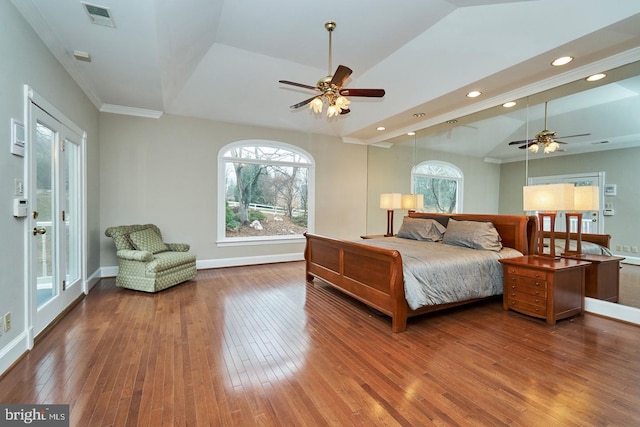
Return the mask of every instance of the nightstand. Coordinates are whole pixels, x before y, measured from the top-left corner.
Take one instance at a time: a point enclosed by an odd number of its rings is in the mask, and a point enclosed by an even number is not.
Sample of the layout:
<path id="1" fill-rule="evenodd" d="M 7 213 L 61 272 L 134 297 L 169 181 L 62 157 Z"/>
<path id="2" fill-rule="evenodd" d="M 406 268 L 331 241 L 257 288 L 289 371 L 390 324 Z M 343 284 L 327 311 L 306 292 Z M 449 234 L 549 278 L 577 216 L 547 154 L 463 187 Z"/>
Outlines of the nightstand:
<path id="1" fill-rule="evenodd" d="M 557 320 L 584 313 L 585 279 L 585 269 L 591 262 L 565 258 L 555 258 L 532 255 L 513 258 L 500 259 L 504 269 L 503 284 L 504 288 L 503 301 L 504 310 L 510 309 L 523 314 L 545 319 L 547 324 L 554 325 Z"/>
<path id="2" fill-rule="evenodd" d="M 586 267 L 585 288 L 585 296 L 611 302 L 617 302 L 619 297 L 619 288 L 620 262 L 625 259 L 624 257 L 588 254 L 573 254 L 565 257 L 584 261 L 588 261 L 592 264 Z"/>

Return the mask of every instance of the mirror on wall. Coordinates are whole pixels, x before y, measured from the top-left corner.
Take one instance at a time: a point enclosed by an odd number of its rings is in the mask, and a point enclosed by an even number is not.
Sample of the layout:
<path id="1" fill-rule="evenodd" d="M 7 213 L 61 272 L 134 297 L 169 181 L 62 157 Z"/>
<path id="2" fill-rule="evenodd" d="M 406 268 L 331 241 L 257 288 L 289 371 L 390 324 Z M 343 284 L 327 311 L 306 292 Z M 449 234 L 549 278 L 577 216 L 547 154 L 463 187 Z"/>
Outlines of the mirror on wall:
<path id="1" fill-rule="evenodd" d="M 368 147 L 368 204 L 367 233 L 379 234 L 385 231 L 386 218 L 384 210 L 379 207 L 379 194 L 392 192 L 411 193 L 411 168 L 426 161 L 437 161 L 454 165 L 462 172 L 463 178 L 461 203 L 457 206 L 458 212 L 522 214 L 522 187 L 529 178 L 576 174 L 603 173 L 605 184 L 615 185 L 616 193 L 605 194 L 599 215 L 605 233 L 612 235 L 611 248 L 613 253 L 626 258 L 628 268 L 640 268 L 640 255 L 635 251 L 640 245 L 640 228 L 634 224 L 640 216 L 640 190 L 634 170 L 640 165 L 640 61 L 605 71 L 604 78 L 591 82 L 583 79 L 515 101 L 515 106 L 508 108 L 499 106 L 417 131 L 415 135 L 405 135 Z M 526 148 L 526 142 L 545 128 L 556 133 L 558 140 L 564 142 L 554 152 L 546 154 L 541 150 L 535 153 Z M 619 303 L 640 307 L 640 297 L 625 298 L 622 289 Z M 396 230 L 406 212 L 397 211 L 395 219 Z"/>

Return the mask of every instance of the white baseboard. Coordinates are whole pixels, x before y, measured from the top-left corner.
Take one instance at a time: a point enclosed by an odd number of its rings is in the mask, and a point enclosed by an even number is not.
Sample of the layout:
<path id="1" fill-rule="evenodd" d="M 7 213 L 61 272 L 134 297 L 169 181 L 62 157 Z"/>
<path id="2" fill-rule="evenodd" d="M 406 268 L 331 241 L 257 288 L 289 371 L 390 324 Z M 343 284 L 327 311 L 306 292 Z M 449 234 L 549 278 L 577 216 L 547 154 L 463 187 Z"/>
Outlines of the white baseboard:
<path id="1" fill-rule="evenodd" d="M 87 279 L 87 291 L 89 291 L 98 283 L 102 276 L 101 275 L 101 269 L 99 268 L 93 272 Z"/>
<path id="2" fill-rule="evenodd" d="M 29 348 L 28 343 L 28 337 L 26 332 L 22 332 L 5 346 L 0 351 L 0 375 L 7 371 L 23 354 L 27 352 Z"/>
<path id="3" fill-rule="evenodd" d="M 204 260 L 196 260 L 196 269 L 206 269 L 253 265 L 275 263 L 296 261 L 300 261 L 304 260 L 304 253 L 290 253 L 288 254 L 270 255 L 260 256 L 244 257 L 228 258 Z M 118 270 L 118 266 L 107 266 L 100 268 L 100 277 L 116 277 Z"/>
<path id="4" fill-rule="evenodd" d="M 640 309 L 634 307 L 626 306 L 615 303 L 600 300 L 591 298 L 585 298 L 585 311 L 607 317 L 626 322 L 640 325 Z"/>
<path id="5" fill-rule="evenodd" d="M 630 257 L 625 255 L 619 254 L 613 254 L 617 256 L 625 257 L 626 258 L 622 261 L 620 262 L 623 264 L 640 265 L 640 257 Z"/>

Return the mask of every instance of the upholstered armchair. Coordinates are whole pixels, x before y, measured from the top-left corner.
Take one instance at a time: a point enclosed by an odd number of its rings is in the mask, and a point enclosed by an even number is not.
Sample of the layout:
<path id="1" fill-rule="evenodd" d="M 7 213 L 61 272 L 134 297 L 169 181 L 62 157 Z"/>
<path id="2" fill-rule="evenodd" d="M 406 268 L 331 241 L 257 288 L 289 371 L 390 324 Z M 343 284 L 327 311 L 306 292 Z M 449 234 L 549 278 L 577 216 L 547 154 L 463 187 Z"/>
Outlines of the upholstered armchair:
<path id="1" fill-rule="evenodd" d="M 119 270 L 116 279 L 116 286 L 147 292 L 156 292 L 194 278 L 196 274 L 196 256 L 189 252 L 190 245 L 180 243 L 164 243 L 159 228 L 151 223 L 142 225 L 125 225 L 106 228 L 105 235 L 112 238 L 116 246 Z"/>

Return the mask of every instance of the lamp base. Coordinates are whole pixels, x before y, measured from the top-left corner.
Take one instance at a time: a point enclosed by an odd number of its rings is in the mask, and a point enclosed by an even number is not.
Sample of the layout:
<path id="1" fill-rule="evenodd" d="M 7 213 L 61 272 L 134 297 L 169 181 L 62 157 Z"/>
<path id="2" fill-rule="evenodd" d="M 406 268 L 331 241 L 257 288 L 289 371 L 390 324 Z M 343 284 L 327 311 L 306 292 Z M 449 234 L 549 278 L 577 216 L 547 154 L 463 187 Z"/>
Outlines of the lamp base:
<path id="1" fill-rule="evenodd" d="M 573 255 L 582 253 L 581 243 L 582 239 L 582 219 L 583 215 L 579 212 L 569 212 L 565 214 L 566 222 L 566 234 L 565 249 L 563 255 Z M 570 245 L 571 232 L 570 231 L 570 217 L 576 217 L 577 219 L 576 246 L 576 250 L 571 250 Z"/>
<path id="2" fill-rule="evenodd" d="M 394 211 L 392 210 L 387 210 L 387 231 L 385 235 L 383 236 L 387 237 L 391 237 L 394 235 L 393 231 Z"/>
<path id="3" fill-rule="evenodd" d="M 538 255 L 552 258 L 556 258 L 555 247 L 555 228 L 556 212 L 539 212 L 538 215 L 539 225 L 538 248 Z M 550 218 L 549 243 L 549 252 L 548 254 L 544 252 L 544 218 Z"/>

